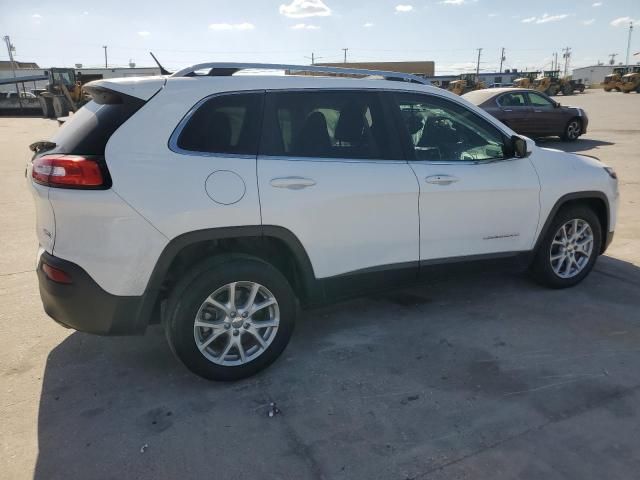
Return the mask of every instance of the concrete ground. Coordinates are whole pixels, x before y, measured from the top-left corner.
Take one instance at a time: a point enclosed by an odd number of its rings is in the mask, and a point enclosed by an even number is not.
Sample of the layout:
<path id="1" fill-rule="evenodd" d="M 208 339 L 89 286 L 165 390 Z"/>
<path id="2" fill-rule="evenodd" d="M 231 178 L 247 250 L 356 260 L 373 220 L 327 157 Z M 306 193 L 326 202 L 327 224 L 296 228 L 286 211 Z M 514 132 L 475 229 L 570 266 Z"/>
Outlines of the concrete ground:
<path id="1" fill-rule="evenodd" d="M 562 292 L 543 289 L 521 274 L 477 274 L 445 280 L 375 298 L 364 298 L 305 313 L 284 356 L 261 375 L 234 384 L 209 383 L 187 372 L 172 356 L 159 327 L 150 328 L 144 337 L 104 338 L 64 330 L 42 312 L 34 270 L 36 247 L 33 203 L 25 187 L 24 172 L 29 142 L 48 137 L 57 127 L 53 121 L 0 117 L 0 479 L 121 479 L 126 478 L 305 479 L 570 479 L 637 478 L 640 467 L 640 275 L 640 95 L 595 91 L 566 99 L 566 103 L 584 106 L 592 119 L 589 133 L 573 145 L 547 141 L 543 145 L 596 155 L 619 171 L 622 195 L 618 227 L 613 245 L 582 285 Z M 282 413 L 272 418 L 267 415 L 270 402 L 275 402 Z"/>

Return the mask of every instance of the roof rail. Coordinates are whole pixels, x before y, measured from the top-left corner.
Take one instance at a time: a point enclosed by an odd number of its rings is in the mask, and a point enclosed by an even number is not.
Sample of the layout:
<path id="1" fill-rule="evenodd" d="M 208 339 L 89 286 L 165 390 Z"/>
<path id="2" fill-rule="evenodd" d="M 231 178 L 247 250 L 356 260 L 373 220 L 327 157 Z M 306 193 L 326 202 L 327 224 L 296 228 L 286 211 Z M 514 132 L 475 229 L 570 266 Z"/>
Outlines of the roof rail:
<path id="1" fill-rule="evenodd" d="M 386 80 L 397 80 L 428 85 L 430 85 L 430 81 L 416 75 L 405 73 L 389 71 L 323 66 L 312 65 L 312 66 L 281 64 L 251 63 L 214 63 L 198 64 L 185 68 L 173 74 L 172 77 L 184 77 L 195 76 L 196 71 L 209 69 L 207 76 L 230 76 L 239 71 L 244 70 L 283 70 L 291 72 L 306 72 L 329 73 L 347 75 L 378 76 L 382 77 Z"/>

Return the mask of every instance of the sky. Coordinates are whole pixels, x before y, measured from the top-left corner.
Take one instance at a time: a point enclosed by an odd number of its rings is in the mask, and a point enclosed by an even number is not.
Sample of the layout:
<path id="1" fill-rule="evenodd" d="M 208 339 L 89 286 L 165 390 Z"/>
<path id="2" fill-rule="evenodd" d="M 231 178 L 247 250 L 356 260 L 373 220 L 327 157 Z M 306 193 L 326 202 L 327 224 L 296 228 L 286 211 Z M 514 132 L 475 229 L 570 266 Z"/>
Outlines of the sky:
<path id="1" fill-rule="evenodd" d="M 533 69 L 549 68 L 554 51 L 562 59 L 562 48 L 571 47 L 571 68 L 609 61 L 609 54 L 617 53 L 616 63 L 625 61 L 629 22 L 634 21 L 630 63 L 640 62 L 640 34 L 640 0 L 497 1 L 493 0 L 236 0 L 129 1 L 89 2 L 83 0 L 10 2 L 0 0 L 0 35 L 10 35 L 17 61 L 36 61 L 41 67 L 60 66 L 104 66 L 104 48 L 106 44 L 109 66 L 126 66 L 131 60 L 139 66 L 155 65 L 148 52 L 153 51 L 166 68 L 171 70 L 197 63 L 212 61 L 245 61 L 271 63 L 310 64 L 312 52 L 318 62 L 338 62 L 343 60 L 346 47 L 348 61 L 434 60 L 437 74 L 459 73 L 475 70 L 478 49 L 482 47 L 480 71 L 496 71 L 499 67 L 501 47 L 505 48 L 504 68 Z M 5 46 L 0 44 L 0 60 L 8 59 Z"/>

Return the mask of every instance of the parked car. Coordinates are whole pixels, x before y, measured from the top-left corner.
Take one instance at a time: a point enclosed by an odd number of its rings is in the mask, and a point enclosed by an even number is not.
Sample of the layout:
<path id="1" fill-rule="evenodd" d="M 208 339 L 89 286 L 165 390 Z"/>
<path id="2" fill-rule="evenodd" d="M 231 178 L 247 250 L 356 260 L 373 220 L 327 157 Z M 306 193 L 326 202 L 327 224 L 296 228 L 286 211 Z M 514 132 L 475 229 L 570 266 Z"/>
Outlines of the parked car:
<path id="1" fill-rule="evenodd" d="M 17 92 L 13 91 L 9 92 L 0 92 L 0 110 L 4 110 L 11 111 L 16 110 L 22 107 L 24 109 L 35 109 L 40 110 L 40 105 L 36 96 L 30 92 L 20 92 L 19 97 Z"/>
<path id="2" fill-rule="evenodd" d="M 532 137 L 558 136 L 567 141 L 574 141 L 587 132 L 588 120 L 586 112 L 582 108 L 563 106 L 545 94 L 534 90 L 515 88 L 502 88 L 470 92 L 463 97 L 486 111 L 520 134 Z"/>
<path id="3" fill-rule="evenodd" d="M 37 273 L 44 310 L 59 323 L 81 331 L 105 335 L 142 334 L 150 323 L 162 322 L 171 348 L 190 370 L 209 379 L 228 380 L 246 377 L 266 367 L 280 355 L 290 339 L 298 310 L 367 292 L 379 292 L 430 276 L 434 267 L 483 263 L 487 268 L 507 262 L 528 267 L 536 280 L 552 288 L 572 287 L 584 279 L 612 240 L 616 224 L 618 189 L 615 171 L 593 158 L 538 147 L 481 109 L 443 89 L 392 79 L 422 81 L 406 74 L 389 74 L 388 79 L 303 76 L 230 75 L 244 66 L 207 64 L 191 67 L 169 77 L 99 80 L 86 86 L 94 99 L 72 116 L 49 141 L 33 143 L 34 157 L 27 167 L 27 180 L 36 202 L 39 249 Z M 313 72 L 337 70 L 318 66 Z"/>

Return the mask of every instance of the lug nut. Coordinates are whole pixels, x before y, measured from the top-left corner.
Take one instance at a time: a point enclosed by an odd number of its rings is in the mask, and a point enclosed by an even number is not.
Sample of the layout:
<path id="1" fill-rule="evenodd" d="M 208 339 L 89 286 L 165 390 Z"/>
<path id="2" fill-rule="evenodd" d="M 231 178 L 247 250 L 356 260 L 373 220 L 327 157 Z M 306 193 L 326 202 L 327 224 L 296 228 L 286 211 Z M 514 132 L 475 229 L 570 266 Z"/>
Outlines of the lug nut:
<path id="1" fill-rule="evenodd" d="M 247 318 L 248 316 L 248 312 L 243 312 L 242 315 L 243 318 Z"/>
<path id="2" fill-rule="evenodd" d="M 251 328 L 250 327 L 250 323 L 248 322 L 247 322 L 244 324 L 244 328 L 247 329 Z"/>
<path id="3" fill-rule="evenodd" d="M 229 323 L 225 323 L 224 326 L 224 328 L 228 330 L 230 328 L 230 324 Z"/>
<path id="4" fill-rule="evenodd" d="M 234 336 L 238 336 L 239 335 L 239 331 L 236 329 L 234 329 L 233 334 Z"/>
<path id="5" fill-rule="evenodd" d="M 235 311 L 232 311 L 230 314 L 231 318 L 235 318 L 237 314 Z"/>

